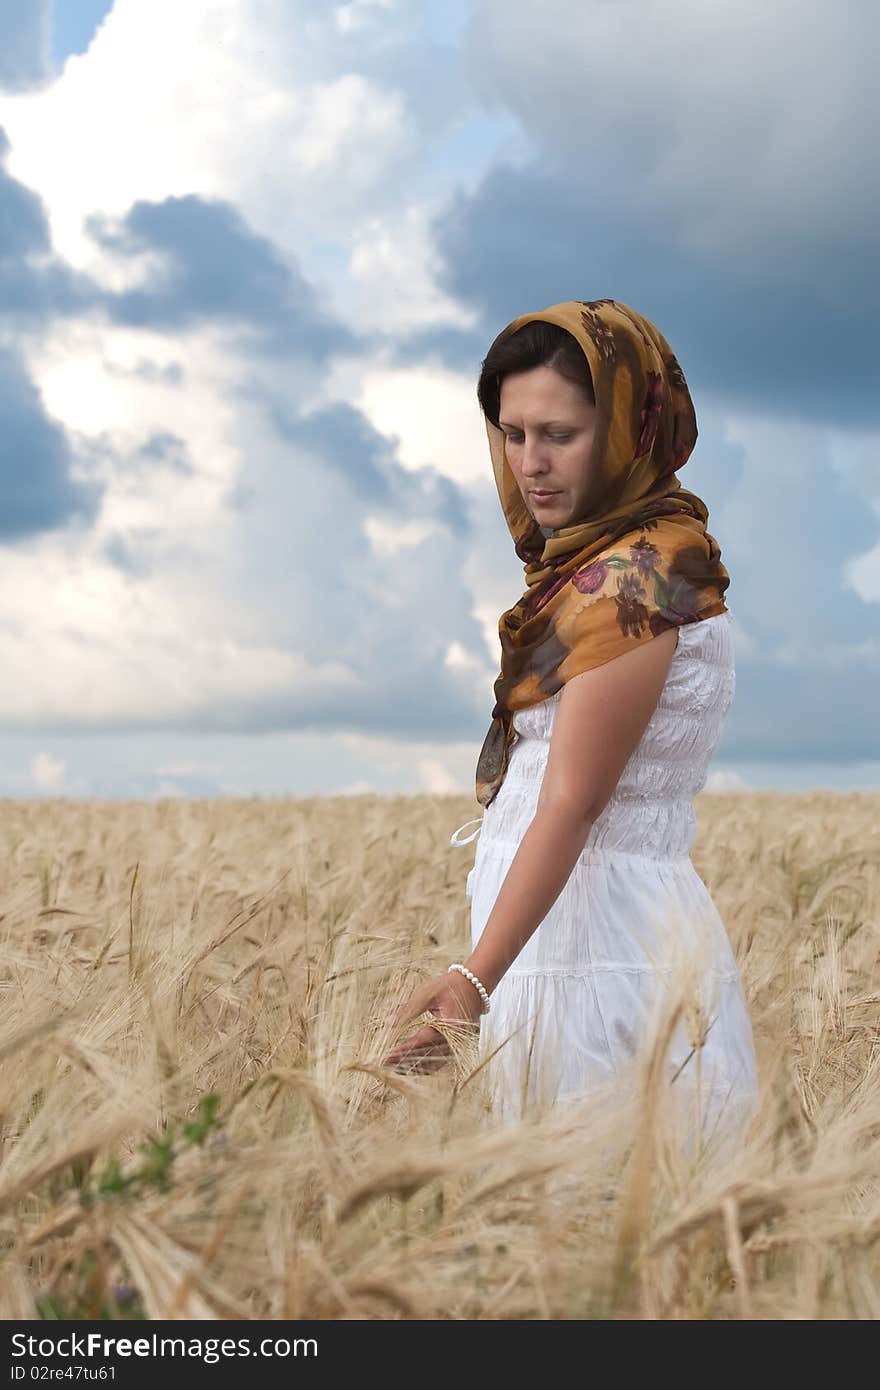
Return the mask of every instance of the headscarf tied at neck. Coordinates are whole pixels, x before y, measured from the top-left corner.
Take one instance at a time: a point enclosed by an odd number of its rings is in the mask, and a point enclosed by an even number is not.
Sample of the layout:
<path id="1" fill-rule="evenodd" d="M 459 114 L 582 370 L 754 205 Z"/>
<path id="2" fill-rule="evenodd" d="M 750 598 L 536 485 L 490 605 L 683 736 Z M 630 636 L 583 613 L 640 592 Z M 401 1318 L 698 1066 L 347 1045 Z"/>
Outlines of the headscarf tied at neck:
<path id="1" fill-rule="evenodd" d="M 494 477 L 507 524 L 524 567 L 526 593 L 500 619 L 501 671 L 494 685 L 496 701 L 476 768 L 476 797 L 485 808 L 493 801 L 503 781 L 516 734 L 512 714 L 549 698 L 574 676 L 599 666 L 672 627 L 701 621 L 728 610 L 723 597 L 731 579 L 720 559 L 720 547 L 706 529 L 708 508 L 697 495 L 683 488 L 675 474 L 688 460 L 697 439 L 696 417 L 684 374 L 665 337 L 648 319 L 618 300 L 567 301 L 514 319 L 503 332 L 510 335 L 534 319 L 561 325 L 579 342 L 590 368 L 596 404 L 596 425 L 590 468 L 597 478 L 597 500 L 586 517 L 546 535 L 528 509 L 506 457 L 504 432 L 486 417 Z"/>

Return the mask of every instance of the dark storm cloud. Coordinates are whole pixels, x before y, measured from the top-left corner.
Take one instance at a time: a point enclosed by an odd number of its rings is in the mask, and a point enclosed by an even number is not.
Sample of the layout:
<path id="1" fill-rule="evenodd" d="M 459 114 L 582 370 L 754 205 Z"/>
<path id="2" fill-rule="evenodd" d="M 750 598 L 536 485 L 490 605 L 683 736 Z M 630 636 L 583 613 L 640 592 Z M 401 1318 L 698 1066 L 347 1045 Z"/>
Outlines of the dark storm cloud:
<path id="1" fill-rule="evenodd" d="M 72 456 L 68 437 L 62 425 L 50 418 L 10 332 L 25 325 L 36 326 L 56 313 L 70 313 L 95 296 L 86 282 L 47 259 L 51 245 L 47 221 L 39 198 L 7 173 L 4 166 L 10 147 L 6 133 L 0 128 L 0 330 L 7 341 L 0 337 L 0 486 L 4 502 L 0 522 L 0 541 L 7 544 L 63 526 L 76 517 L 88 523 L 96 513 L 100 493 L 97 487 L 74 482 L 70 475 Z M 42 260 L 38 267 L 30 258 L 37 254 Z"/>
<path id="2" fill-rule="evenodd" d="M 0 265 L 31 252 L 47 252 L 50 245 L 48 222 L 39 197 L 7 173 L 5 167 L 11 148 L 9 140 L 4 129 L 0 126 Z"/>
<path id="3" fill-rule="evenodd" d="M 494 336 L 488 329 L 468 329 L 445 325 L 421 327 L 395 337 L 385 345 L 390 364 L 397 366 L 407 366 L 438 357 L 448 366 L 473 376 L 475 394 L 480 365 Z"/>
<path id="4" fill-rule="evenodd" d="M 459 534 L 468 533 L 470 526 L 461 491 L 454 481 L 430 468 L 420 468 L 417 473 L 403 468 L 397 460 L 395 446 L 383 435 L 377 431 L 359 410 L 343 402 L 331 404 L 300 420 L 284 411 L 278 402 L 266 398 L 266 414 L 284 440 L 305 450 L 321 462 L 321 469 L 331 470 L 345 480 L 351 491 L 353 504 L 358 502 L 391 509 L 404 518 L 427 517 L 455 528 Z M 320 470 L 312 483 L 320 487 Z"/>
<path id="5" fill-rule="evenodd" d="M 880 759 L 880 741 L 877 734 L 876 697 L 880 662 L 847 661 L 836 670 L 783 668 L 742 656 L 737 662 L 737 692 L 723 741 L 719 748 L 719 758 L 739 760 L 846 763 Z"/>
<path id="6" fill-rule="evenodd" d="M 827 424 L 869 426 L 880 421 L 880 347 L 873 329 L 880 306 L 880 172 L 874 136 L 880 117 L 875 55 L 880 34 L 880 11 L 865 3 L 848 7 L 846 22 L 814 0 L 790 0 L 778 7 L 668 6 L 661 23 L 632 32 L 632 8 L 585 0 L 544 0 L 538 20 L 530 7 L 505 0 L 473 0 L 460 52 L 475 97 L 519 123 L 516 156 L 490 169 L 472 190 L 462 191 L 434 221 L 445 289 L 479 311 L 483 350 L 511 317 L 568 298 L 614 297 L 630 303 L 654 319 L 670 339 L 695 390 L 715 393 L 728 403 Z M 413 334 L 409 361 L 433 349 L 467 371 L 474 365 L 473 334 Z"/>
<path id="7" fill-rule="evenodd" d="M 442 261 L 441 287 L 480 311 L 485 333 L 440 331 L 416 334 L 401 346 L 398 361 L 421 359 L 427 350 L 442 352 L 449 364 L 470 371 L 499 330 L 516 315 L 567 299 L 613 297 L 633 305 L 658 324 L 673 346 L 696 393 L 710 391 L 733 404 L 795 415 L 818 423 L 868 426 L 880 422 L 880 394 L 876 390 L 880 353 L 875 326 L 880 307 L 877 246 L 874 227 L 836 242 L 804 234 L 803 243 L 757 256 L 752 248 L 739 257 L 697 258 L 681 244 L 679 223 L 641 212 L 622 176 L 620 188 L 595 190 L 586 174 L 579 180 L 536 169 L 495 166 L 473 194 L 460 193 L 433 224 Z"/>
<path id="8" fill-rule="evenodd" d="M 47 415 L 40 396 L 19 357 L 13 350 L 0 346 L 0 490 L 4 504 L 0 513 L 0 541 L 7 543 L 62 526 L 77 516 L 90 523 L 96 513 L 100 491 L 93 486 L 76 483 L 70 477 L 71 454 L 65 430 Z"/>
<path id="9" fill-rule="evenodd" d="M 821 433 L 800 429 L 794 446 L 778 421 L 747 428 L 748 449 L 721 446 L 719 426 L 713 411 L 699 441 L 701 464 L 689 478 L 683 469 L 682 482 L 704 496 L 712 495 L 709 529 L 719 540 L 732 583 L 726 597 L 735 618 L 741 619 L 755 650 L 744 643 L 737 653 L 737 694 L 723 751 L 734 758 L 827 761 L 857 760 L 879 756 L 875 694 L 880 680 L 880 608 L 847 586 L 844 571 L 853 556 L 870 550 L 877 540 L 877 518 L 866 497 L 831 466 L 827 441 Z"/>
<path id="10" fill-rule="evenodd" d="M 11 145 L 0 127 L 0 328 L 41 327 L 56 318 L 102 313 L 115 323 L 171 332 L 203 323 L 222 323 L 248 334 L 249 343 L 267 354 L 301 353 L 320 360 L 332 352 L 351 349 L 357 341 L 344 327 L 322 311 L 314 291 L 295 265 L 286 262 L 271 241 L 252 232 L 233 205 L 192 195 L 152 203 L 139 200 L 121 220 L 95 215 L 86 220 L 86 230 L 108 251 L 123 259 L 153 253 L 158 260 L 137 288 L 113 294 L 52 256 L 49 226 L 40 198 L 2 168 Z"/>
<path id="11" fill-rule="evenodd" d="M 138 200 L 119 223 L 95 216 L 87 220 L 87 230 L 106 250 L 122 257 L 159 253 L 160 265 L 150 271 L 143 285 L 105 299 L 106 308 L 113 321 L 129 326 L 171 331 L 209 320 L 249 328 L 261 349 L 273 353 L 302 352 L 317 358 L 350 347 L 353 340 L 344 328 L 322 312 L 313 289 L 296 268 L 285 261 L 271 241 L 251 231 L 241 214 L 230 204 L 190 195 L 152 203 Z"/>

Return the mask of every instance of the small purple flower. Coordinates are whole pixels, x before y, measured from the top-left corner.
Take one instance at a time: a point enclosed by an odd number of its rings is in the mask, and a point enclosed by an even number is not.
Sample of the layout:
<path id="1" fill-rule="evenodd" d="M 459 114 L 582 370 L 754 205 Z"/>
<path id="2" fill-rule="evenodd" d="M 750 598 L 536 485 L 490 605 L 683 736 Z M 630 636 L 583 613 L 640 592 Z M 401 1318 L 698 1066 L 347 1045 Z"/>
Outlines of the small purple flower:
<path id="1" fill-rule="evenodd" d="M 643 625 L 649 621 L 648 611 L 644 603 L 645 591 L 640 584 L 638 575 L 631 574 L 621 576 L 618 580 L 618 592 L 616 596 L 618 624 L 624 636 L 634 634 L 641 637 Z"/>
<path id="2" fill-rule="evenodd" d="M 592 594 L 598 592 L 604 584 L 608 576 L 609 566 L 603 560 L 597 560 L 574 572 L 572 582 L 575 588 L 581 593 Z"/>
<path id="3" fill-rule="evenodd" d="M 600 316 L 596 313 L 584 308 L 580 315 L 582 323 L 586 331 L 598 349 L 600 356 L 609 361 L 615 361 L 617 356 L 615 339 L 612 329 L 604 323 Z"/>
<path id="4" fill-rule="evenodd" d="M 630 547 L 632 559 L 641 577 L 650 577 L 655 571 L 658 562 L 661 556 L 659 549 L 655 546 L 643 535 Z"/>

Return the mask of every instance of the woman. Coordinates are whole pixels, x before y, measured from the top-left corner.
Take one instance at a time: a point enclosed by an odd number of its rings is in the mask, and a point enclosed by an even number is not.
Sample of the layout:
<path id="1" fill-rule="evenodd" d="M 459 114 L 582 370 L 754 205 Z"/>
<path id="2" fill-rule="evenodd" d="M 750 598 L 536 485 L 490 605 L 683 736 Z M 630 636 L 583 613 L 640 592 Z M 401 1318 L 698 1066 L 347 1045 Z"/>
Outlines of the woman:
<path id="1" fill-rule="evenodd" d="M 402 1025 L 423 1014 L 480 1028 L 480 1054 L 488 1057 L 495 1107 L 502 1116 L 516 1116 L 530 1103 L 619 1085 L 646 1048 L 676 987 L 681 1005 L 666 1056 L 668 1083 L 699 1102 L 701 1127 L 731 1120 L 741 1129 L 755 1111 L 757 1076 L 752 1030 L 739 973 L 723 923 L 689 856 L 696 829 L 692 799 L 702 787 L 734 693 L 733 632 L 723 595 L 730 583 L 702 501 L 677 480 L 698 438 L 694 410 L 681 367 L 656 325 L 619 300 L 568 301 L 515 319 L 497 337 L 482 365 L 478 389 L 499 497 L 517 554 L 524 562 L 526 593 L 499 621 L 502 655 L 493 716 L 476 768 L 476 793 L 484 809 L 470 878 L 472 953 L 415 992 L 396 1020 Z M 429 1072 L 451 1056 L 444 1036 L 429 1024 L 391 1049 L 386 1065 Z"/>

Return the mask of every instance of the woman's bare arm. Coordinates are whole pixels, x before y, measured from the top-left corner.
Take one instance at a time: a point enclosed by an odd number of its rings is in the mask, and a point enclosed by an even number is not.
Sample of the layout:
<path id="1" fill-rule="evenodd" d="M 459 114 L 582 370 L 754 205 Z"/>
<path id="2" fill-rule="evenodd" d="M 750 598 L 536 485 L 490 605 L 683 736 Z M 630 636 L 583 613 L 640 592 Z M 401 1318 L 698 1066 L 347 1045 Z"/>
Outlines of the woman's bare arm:
<path id="1" fill-rule="evenodd" d="M 536 812 L 516 851 L 478 944 L 464 962 L 491 993 L 556 901 L 584 847 L 595 819 L 600 815 L 649 722 L 664 686 L 677 642 L 677 629 L 670 629 L 621 656 L 567 681 L 560 698 Z"/>

